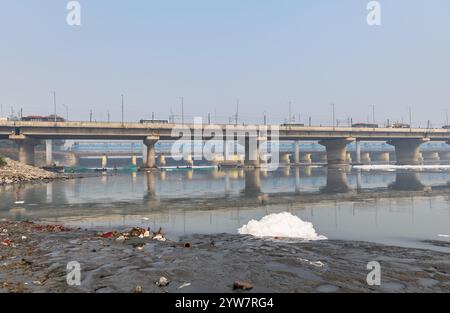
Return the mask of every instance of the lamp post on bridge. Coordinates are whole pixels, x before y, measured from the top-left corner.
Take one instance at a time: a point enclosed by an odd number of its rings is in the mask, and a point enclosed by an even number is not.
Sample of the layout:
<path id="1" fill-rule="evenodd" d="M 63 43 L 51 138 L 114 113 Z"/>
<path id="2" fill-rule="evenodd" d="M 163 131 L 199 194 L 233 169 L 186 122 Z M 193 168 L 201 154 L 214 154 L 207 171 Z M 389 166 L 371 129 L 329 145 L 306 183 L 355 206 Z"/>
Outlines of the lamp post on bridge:
<path id="1" fill-rule="evenodd" d="M 66 121 L 70 120 L 69 119 L 69 109 L 68 105 L 64 104 L 61 105 L 65 108 L 66 112 Z"/>

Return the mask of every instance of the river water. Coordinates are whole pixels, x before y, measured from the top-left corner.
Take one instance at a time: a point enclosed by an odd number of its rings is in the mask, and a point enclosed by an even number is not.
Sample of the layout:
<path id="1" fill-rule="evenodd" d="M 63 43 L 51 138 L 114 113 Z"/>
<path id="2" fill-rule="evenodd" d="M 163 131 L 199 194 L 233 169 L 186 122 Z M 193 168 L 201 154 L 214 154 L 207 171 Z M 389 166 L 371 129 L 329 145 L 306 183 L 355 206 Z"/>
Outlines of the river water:
<path id="1" fill-rule="evenodd" d="M 312 222 L 317 233 L 331 239 L 360 240 L 409 247 L 423 248 L 450 252 L 450 167 L 444 166 L 402 168 L 388 167 L 373 168 L 368 167 L 334 170 L 319 166 L 309 167 L 285 167 L 275 171 L 255 170 L 202 168 L 194 169 L 168 169 L 148 173 L 127 171 L 82 178 L 51 182 L 0 187 L 0 218 L 49 222 L 102 230 L 136 226 L 156 228 L 161 227 L 170 239 L 186 234 L 237 233 L 237 229 L 252 219 L 260 219 L 267 214 L 288 211 L 306 221 Z"/>

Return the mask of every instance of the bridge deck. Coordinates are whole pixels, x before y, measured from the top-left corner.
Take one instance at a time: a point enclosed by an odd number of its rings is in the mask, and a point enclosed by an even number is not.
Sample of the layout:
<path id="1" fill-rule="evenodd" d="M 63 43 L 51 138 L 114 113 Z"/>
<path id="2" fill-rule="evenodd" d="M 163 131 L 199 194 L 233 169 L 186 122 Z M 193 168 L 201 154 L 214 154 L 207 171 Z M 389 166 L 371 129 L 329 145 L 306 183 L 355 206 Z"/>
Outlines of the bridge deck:
<path id="1" fill-rule="evenodd" d="M 238 132 L 262 130 L 264 125 L 205 125 L 201 126 L 196 124 L 153 124 L 105 122 L 35 122 L 13 121 L 0 121 L 0 139 L 8 139 L 10 135 L 20 132 L 24 136 L 37 139 L 92 139 L 97 140 L 101 139 L 118 140 L 142 140 L 149 136 L 158 136 L 162 140 L 171 140 L 180 138 L 179 130 L 188 130 L 194 133 L 194 129 L 200 128 L 214 132 L 210 127 L 216 127 L 215 130 L 222 130 L 224 135 L 227 130 Z M 267 125 L 269 138 L 277 133 L 280 140 L 316 140 L 338 138 L 354 138 L 367 141 L 382 141 L 392 139 L 401 139 L 428 138 L 435 141 L 450 141 L 450 129 L 402 128 L 366 128 L 303 126 L 289 126 Z"/>

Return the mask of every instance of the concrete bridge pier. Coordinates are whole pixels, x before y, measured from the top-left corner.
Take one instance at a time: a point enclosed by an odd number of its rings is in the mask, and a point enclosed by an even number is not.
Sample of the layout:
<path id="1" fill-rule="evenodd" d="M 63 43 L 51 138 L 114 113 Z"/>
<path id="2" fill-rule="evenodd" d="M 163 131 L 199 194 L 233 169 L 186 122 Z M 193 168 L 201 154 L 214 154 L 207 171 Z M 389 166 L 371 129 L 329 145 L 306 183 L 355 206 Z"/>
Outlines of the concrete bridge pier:
<path id="1" fill-rule="evenodd" d="M 361 155 L 360 161 L 361 159 L 362 163 L 370 163 L 371 161 L 371 157 L 369 153 L 370 152 L 363 152 Z"/>
<path id="2" fill-rule="evenodd" d="M 156 157 L 155 144 L 158 142 L 159 138 L 158 136 L 148 136 L 143 142 L 147 149 L 146 158 L 144 162 L 144 166 L 143 167 L 147 169 L 153 169 L 157 168 L 156 163 Z"/>
<path id="3" fill-rule="evenodd" d="M 312 162 L 312 154 L 310 153 L 304 153 L 300 155 L 300 161 L 303 163 L 307 164 L 311 164 Z"/>
<path id="4" fill-rule="evenodd" d="M 356 140 L 355 145 L 356 150 L 355 152 L 355 156 L 356 154 L 355 159 L 357 164 L 361 164 L 361 145 L 359 140 Z"/>
<path id="5" fill-rule="evenodd" d="M 246 135 L 244 138 L 245 155 L 244 162 L 244 166 L 247 167 L 259 168 L 260 166 L 260 152 L 259 148 L 260 146 L 260 142 L 266 140 L 266 138 L 257 136 Z"/>
<path id="6" fill-rule="evenodd" d="M 102 169 L 106 169 L 107 167 L 108 158 L 106 154 L 103 154 L 101 161 L 101 163 Z"/>
<path id="7" fill-rule="evenodd" d="M 34 166 L 35 164 L 35 146 L 39 144 L 39 141 L 33 139 L 27 138 L 23 135 L 12 135 L 8 138 L 15 142 L 18 146 L 18 159 L 21 163 Z"/>
<path id="8" fill-rule="evenodd" d="M 326 139 L 319 141 L 319 145 L 320 144 L 326 147 L 327 161 L 328 166 L 337 166 L 344 165 L 348 164 L 347 145 L 355 140 L 354 138 L 339 138 L 337 139 Z"/>
<path id="9" fill-rule="evenodd" d="M 371 160 L 375 162 L 389 162 L 390 160 L 390 156 L 389 152 L 372 152 L 370 156 Z"/>
<path id="10" fill-rule="evenodd" d="M 407 138 L 403 139 L 393 139 L 386 142 L 395 147 L 396 161 L 397 165 L 416 165 L 420 164 L 420 145 L 428 141 L 428 138 L 424 138 L 412 139 Z"/>
<path id="11" fill-rule="evenodd" d="M 46 156 L 46 165 L 49 166 L 53 165 L 53 158 L 52 147 L 53 141 L 51 140 L 45 140 Z"/>
<path id="12" fill-rule="evenodd" d="M 422 155 L 424 160 L 434 161 L 438 161 L 440 160 L 440 156 L 438 152 L 428 151 L 422 151 Z"/>
<path id="13" fill-rule="evenodd" d="M 439 156 L 441 160 L 450 160 L 450 151 L 441 151 L 440 153 L 439 151 Z"/>
<path id="14" fill-rule="evenodd" d="M 291 161 L 290 163 L 290 153 L 282 153 L 280 157 L 280 163 L 284 164 L 285 165 L 290 165 Z"/>
<path id="15" fill-rule="evenodd" d="M 165 166 L 166 164 L 166 159 L 165 155 L 161 154 L 159 157 L 159 166 Z"/>
<path id="16" fill-rule="evenodd" d="M 297 141 L 294 142 L 294 148 L 293 146 L 294 152 L 294 164 L 295 166 L 299 166 L 300 164 L 300 159 L 299 142 Z"/>

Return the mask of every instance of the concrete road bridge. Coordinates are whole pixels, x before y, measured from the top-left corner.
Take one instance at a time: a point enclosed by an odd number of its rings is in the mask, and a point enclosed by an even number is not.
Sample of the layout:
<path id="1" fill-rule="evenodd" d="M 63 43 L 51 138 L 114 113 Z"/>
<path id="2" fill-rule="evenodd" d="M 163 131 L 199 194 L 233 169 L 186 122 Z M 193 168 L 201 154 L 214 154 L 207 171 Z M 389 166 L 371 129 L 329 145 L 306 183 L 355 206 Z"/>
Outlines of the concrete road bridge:
<path id="1" fill-rule="evenodd" d="M 450 129 L 398 128 L 369 128 L 300 126 L 260 125 L 239 125 L 177 124 L 155 123 L 79 122 L 36 122 L 14 121 L 0 121 L 0 139 L 8 139 L 14 141 L 18 146 L 19 161 L 28 164 L 34 164 L 34 146 L 46 140 L 47 154 L 51 159 L 51 139 L 76 140 L 141 140 L 147 148 L 145 164 L 145 168 L 156 168 L 155 143 L 161 140 L 176 140 L 186 138 L 196 139 L 199 133 L 201 140 L 218 139 L 239 141 L 245 148 L 245 166 L 257 167 L 261 164 L 259 147 L 262 142 L 285 141 L 293 141 L 295 146 L 294 153 L 294 164 L 301 163 L 298 145 L 298 141 L 317 141 L 326 148 L 326 161 L 329 166 L 345 164 L 349 162 L 347 144 L 356 142 L 356 163 L 361 161 L 360 141 L 385 141 L 394 147 L 397 164 L 420 164 L 420 145 L 426 142 L 435 141 L 450 142 Z"/>

